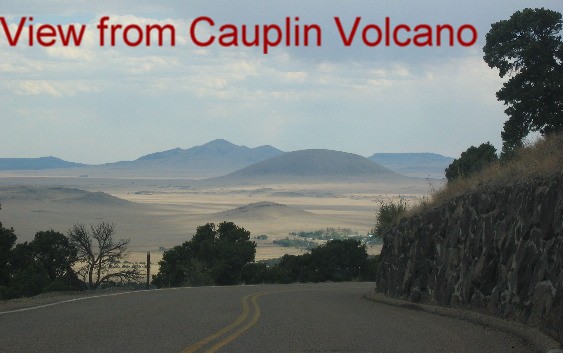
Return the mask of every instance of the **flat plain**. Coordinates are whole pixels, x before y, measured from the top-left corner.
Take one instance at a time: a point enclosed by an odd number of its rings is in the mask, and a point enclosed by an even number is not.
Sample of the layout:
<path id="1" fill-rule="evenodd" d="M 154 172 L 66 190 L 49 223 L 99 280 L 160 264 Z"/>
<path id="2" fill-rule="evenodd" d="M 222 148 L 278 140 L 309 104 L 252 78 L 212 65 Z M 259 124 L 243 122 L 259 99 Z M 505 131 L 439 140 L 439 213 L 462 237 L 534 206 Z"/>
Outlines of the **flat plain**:
<path id="1" fill-rule="evenodd" d="M 14 227 L 19 241 L 29 241 L 37 231 L 53 229 L 64 233 L 75 223 L 94 224 L 103 221 L 116 223 L 118 238 L 131 238 L 130 247 L 136 261 L 143 258 L 145 251 L 156 252 L 154 256 L 158 259 L 160 252 L 190 239 L 198 226 L 211 222 L 232 221 L 250 231 L 252 239 L 262 234 L 268 236 L 266 240 L 257 240 L 257 259 L 277 258 L 285 254 L 302 254 L 304 250 L 296 248 L 283 248 L 271 242 L 293 236 L 289 233 L 304 231 L 313 231 L 329 228 L 349 229 L 351 233 L 366 235 L 374 225 L 375 215 L 382 202 L 396 201 L 400 197 L 410 203 L 419 202 L 429 191 L 428 182 L 423 179 L 411 179 L 402 183 L 382 182 L 355 182 L 249 183 L 240 185 L 203 183 L 197 180 L 175 179 L 141 179 L 37 176 L 23 177 L 5 173 L 0 176 L 0 219 L 6 227 Z M 377 253 L 380 248 L 374 247 L 369 252 Z"/>

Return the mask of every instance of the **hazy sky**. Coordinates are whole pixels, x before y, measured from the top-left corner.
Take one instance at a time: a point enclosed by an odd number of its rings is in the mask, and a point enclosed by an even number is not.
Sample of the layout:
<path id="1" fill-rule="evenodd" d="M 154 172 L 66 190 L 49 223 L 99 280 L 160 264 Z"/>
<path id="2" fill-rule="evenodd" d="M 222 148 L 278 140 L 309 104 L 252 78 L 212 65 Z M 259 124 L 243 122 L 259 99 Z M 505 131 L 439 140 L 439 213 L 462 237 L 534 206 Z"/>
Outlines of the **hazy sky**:
<path id="1" fill-rule="evenodd" d="M 84 42 L 80 47 L 29 47 L 26 43 L 10 48 L 0 25 L 0 157 L 35 157 L 52 155 L 76 162 L 99 163 L 135 159 L 145 154 L 177 147 L 187 148 L 220 138 L 251 147 L 268 144 L 287 151 L 311 148 L 329 148 L 368 156 L 376 152 L 434 152 L 455 157 L 469 146 L 489 141 L 499 147 L 505 107 L 494 96 L 502 83 L 497 70 L 491 69 L 482 61 L 482 47 L 491 24 L 527 7 L 544 7 L 563 12 L 563 1 L 485 0 L 386 0 L 180 1 L 123 0 L 119 1 L 43 0 L 2 0 L 0 15 L 6 18 L 14 32 L 21 16 L 33 16 L 35 24 L 87 24 Z M 199 16 L 209 16 L 219 24 L 284 24 L 285 18 L 299 16 L 301 24 L 318 24 L 322 29 L 322 47 L 275 47 L 265 56 L 260 48 L 197 47 L 188 38 L 190 23 Z M 435 48 L 343 46 L 334 22 L 337 15 L 349 29 L 356 16 L 362 16 L 362 23 L 383 25 L 386 16 L 394 23 L 427 24 L 475 25 L 480 36 L 476 45 Z M 109 15 L 113 24 L 138 24 L 171 23 L 178 29 L 176 46 L 130 48 L 123 46 L 99 48 L 96 26 L 100 17 Z M 198 35 L 218 34 L 216 29 L 200 25 Z M 27 29 L 21 39 L 27 41 Z"/>

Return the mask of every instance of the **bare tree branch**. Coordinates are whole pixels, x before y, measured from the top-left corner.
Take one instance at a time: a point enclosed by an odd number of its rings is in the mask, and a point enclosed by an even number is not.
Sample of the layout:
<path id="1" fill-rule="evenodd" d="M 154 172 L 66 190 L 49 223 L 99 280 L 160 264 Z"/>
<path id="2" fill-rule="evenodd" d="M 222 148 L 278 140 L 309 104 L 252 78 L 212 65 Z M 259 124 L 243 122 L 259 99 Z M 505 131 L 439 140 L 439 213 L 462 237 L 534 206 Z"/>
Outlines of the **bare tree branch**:
<path id="1" fill-rule="evenodd" d="M 115 280 L 126 281 L 138 280 L 140 276 L 139 269 L 121 270 L 119 271 L 115 269 L 127 255 L 127 247 L 129 243 L 129 239 L 114 240 L 115 226 L 113 223 L 102 222 L 96 225 L 90 225 L 89 232 L 83 224 L 75 224 L 69 231 L 68 235 L 70 240 L 78 250 L 79 261 L 86 264 L 79 272 L 83 277 L 87 287 L 94 290 L 104 283 L 111 282 Z"/>

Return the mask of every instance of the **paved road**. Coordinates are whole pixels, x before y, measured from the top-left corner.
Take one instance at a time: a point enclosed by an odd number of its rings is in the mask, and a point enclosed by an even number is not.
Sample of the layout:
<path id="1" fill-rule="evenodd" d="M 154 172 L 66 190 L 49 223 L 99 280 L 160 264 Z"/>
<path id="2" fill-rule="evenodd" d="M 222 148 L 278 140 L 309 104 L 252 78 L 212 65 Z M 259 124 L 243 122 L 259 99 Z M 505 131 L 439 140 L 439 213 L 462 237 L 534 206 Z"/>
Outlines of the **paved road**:
<path id="1" fill-rule="evenodd" d="M 317 284 L 187 288 L 170 290 L 146 291 L 80 300 L 24 311 L 0 313 L 0 352 L 120 352 L 257 352 L 264 353 L 287 352 L 433 352 L 532 352 L 531 348 L 507 334 L 460 320 L 374 303 L 361 297 L 374 286 L 370 283 L 344 283 L 340 284 Z"/>

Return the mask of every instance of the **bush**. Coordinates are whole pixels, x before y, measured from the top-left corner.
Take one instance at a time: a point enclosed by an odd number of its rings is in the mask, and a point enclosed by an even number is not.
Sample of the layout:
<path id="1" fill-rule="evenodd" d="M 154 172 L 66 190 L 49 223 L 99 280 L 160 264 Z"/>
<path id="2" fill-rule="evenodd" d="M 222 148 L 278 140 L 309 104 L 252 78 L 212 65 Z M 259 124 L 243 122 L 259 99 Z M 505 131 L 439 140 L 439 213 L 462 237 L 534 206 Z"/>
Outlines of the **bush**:
<path id="1" fill-rule="evenodd" d="M 290 239 L 286 237 L 285 239 L 275 240 L 274 239 L 273 244 L 284 247 L 291 247 L 303 249 L 308 250 L 310 250 L 318 246 L 318 244 L 314 242 L 300 239 Z"/>
<path id="2" fill-rule="evenodd" d="M 489 165 L 497 161 L 496 148 L 488 142 L 482 144 L 478 147 L 471 146 L 466 151 L 462 153 L 459 159 L 455 159 L 445 170 L 445 174 L 448 181 L 452 181 L 459 178 L 468 177 L 480 171 Z"/>
<path id="3" fill-rule="evenodd" d="M 345 240 L 332 240 L 323 245 L 314 248 L 311 253 L 297 256 L 293 255 L 284 255 L 278 264 L 268 268 L 267 277 L 267 282 L 274 283 L 311 282 L 336 281 L 348 281 L 356 279 L 364 279 L 364 274 L 369 277 L 373 272 L 373 263 L 369 263 L 365 246 L 359 240 L 347 239 Z"/>
<path id="4" fill-rule="evenodd" d="M 376 216 L 376 224 L 374 228 L 371 232 L 376 238 L 381 238 L 385 232 L 393 226 L 397 224 L 400 219 L 406 214 L 407 208 L 406 202 L 401 198 L 397 204 L 391 201 L 386 203 L 382 203 L 380 208 Z"/>
<path id="5" fill-rule="evenodd" d="M 249 263 L 242 268 L 241 275 L 241 279 L 244 284 L 257 284 L 264 283 L 266 279 L 267 269 L 266 263 Z"/>

